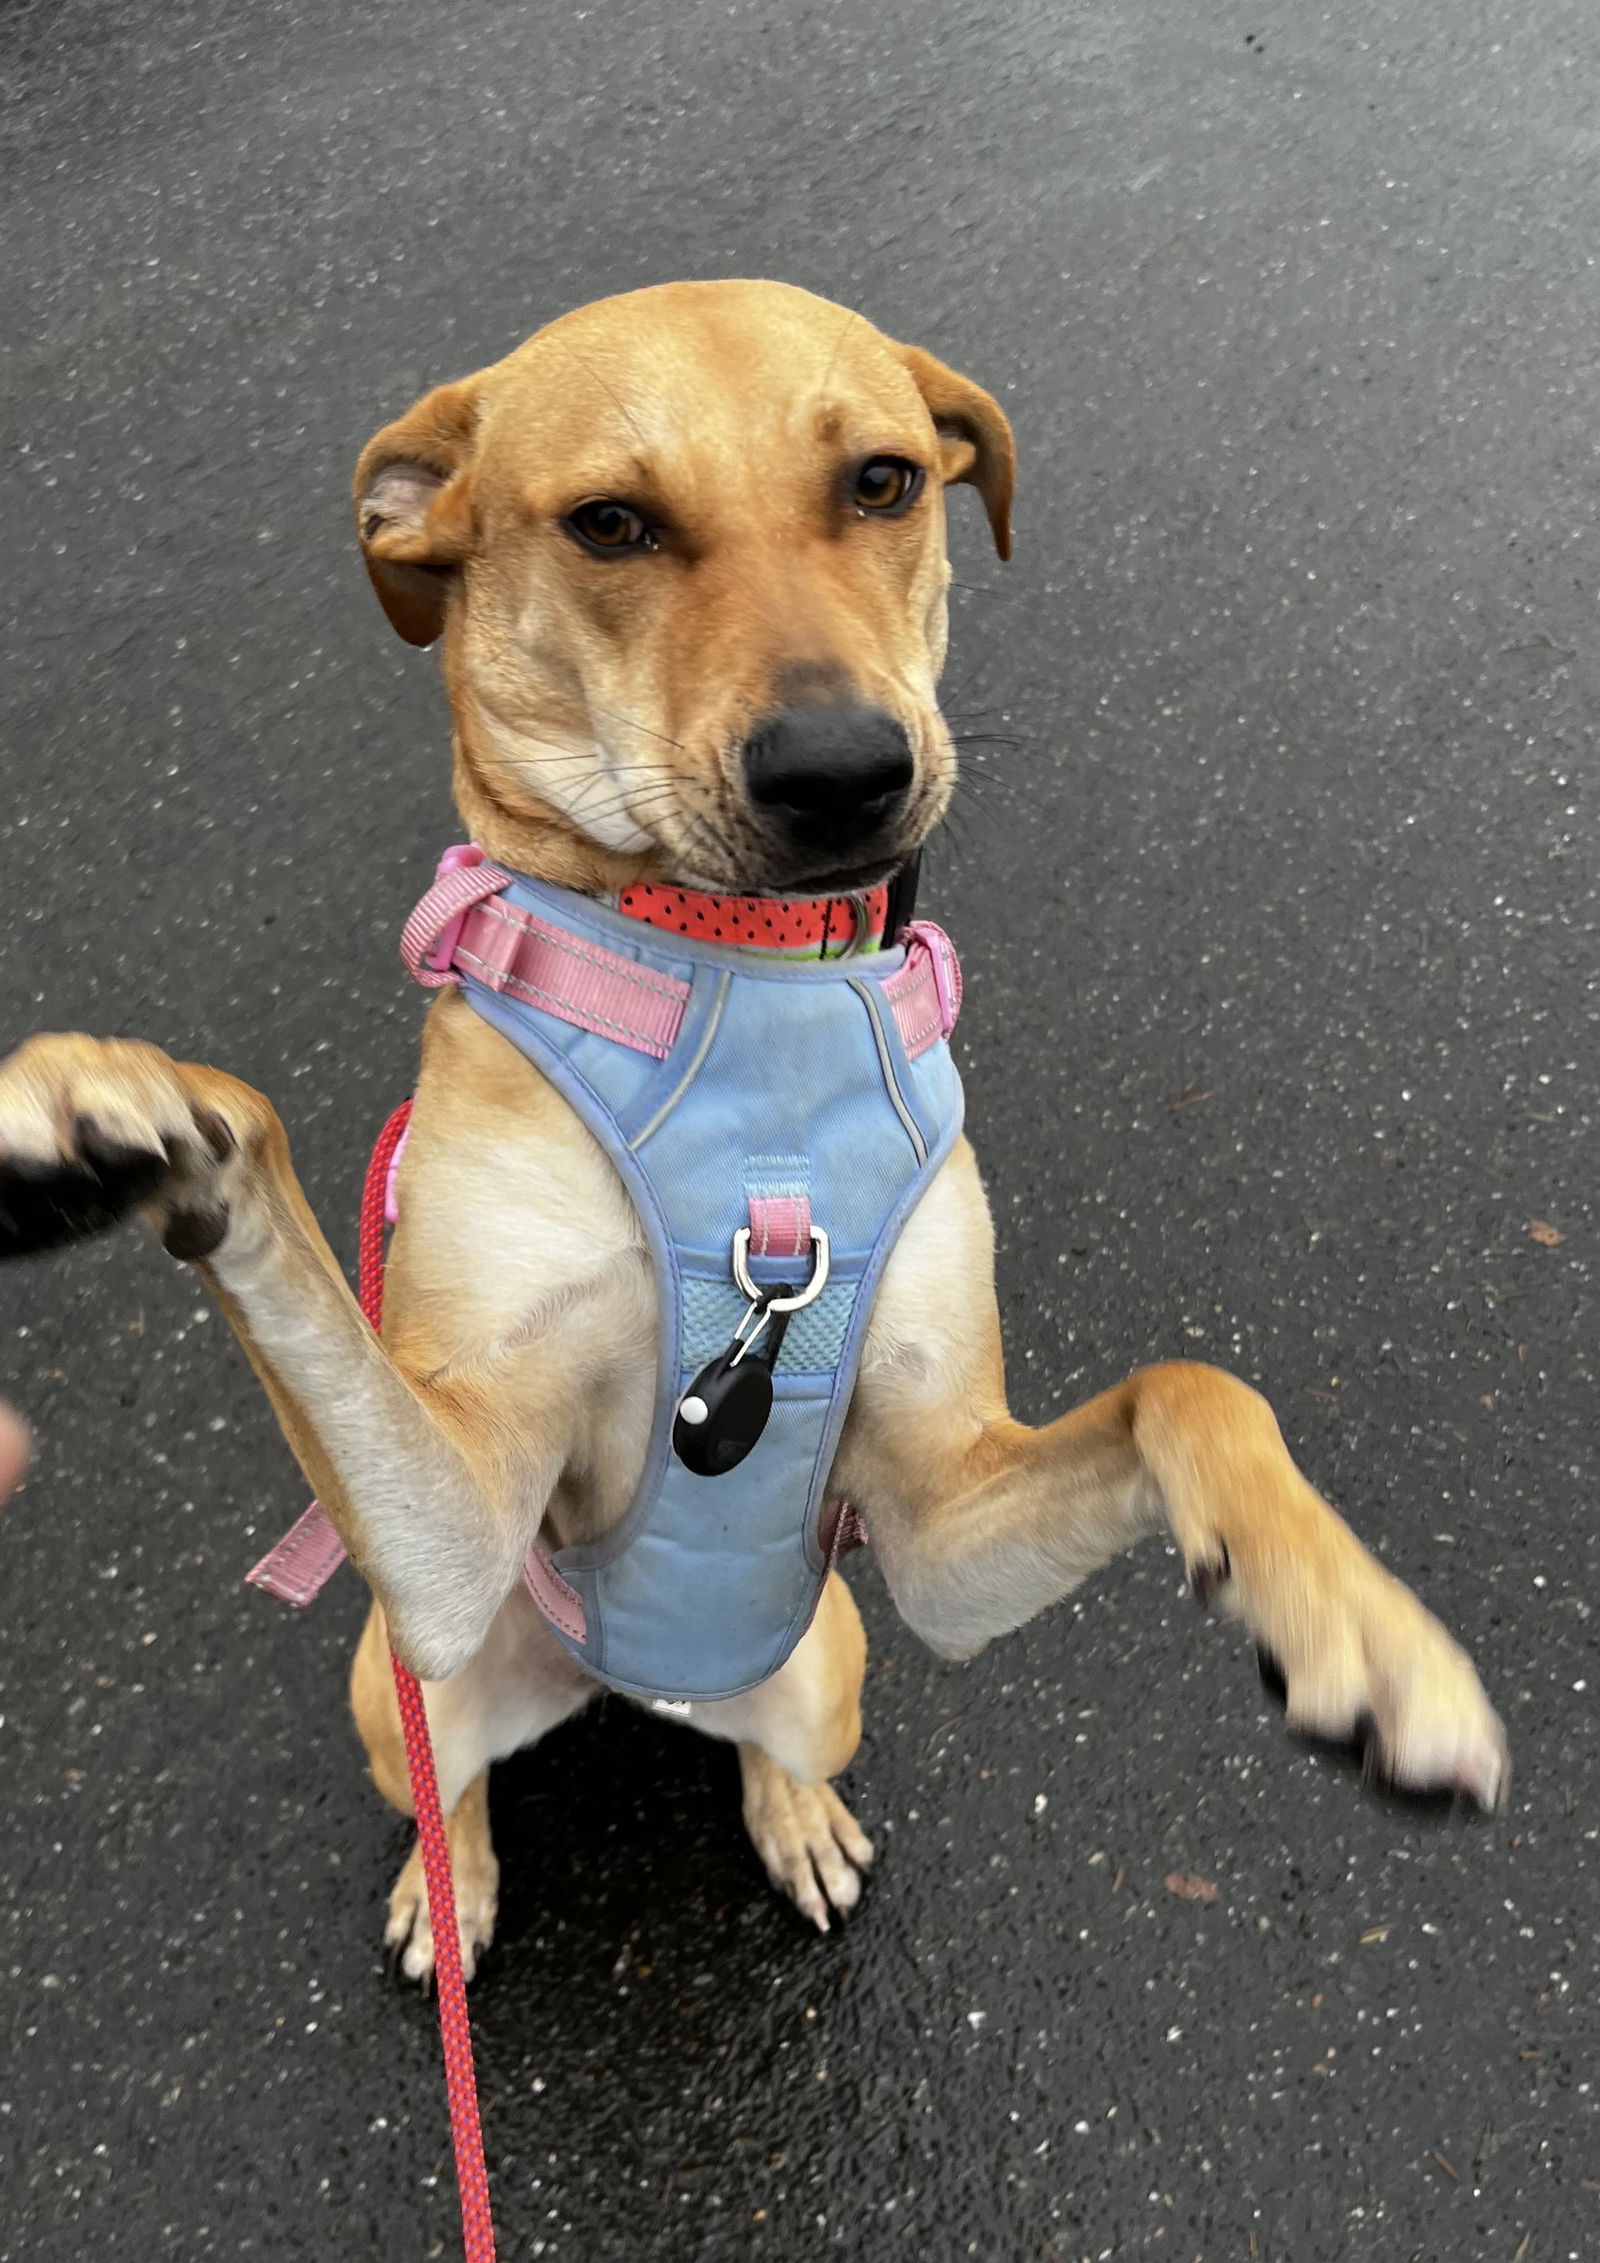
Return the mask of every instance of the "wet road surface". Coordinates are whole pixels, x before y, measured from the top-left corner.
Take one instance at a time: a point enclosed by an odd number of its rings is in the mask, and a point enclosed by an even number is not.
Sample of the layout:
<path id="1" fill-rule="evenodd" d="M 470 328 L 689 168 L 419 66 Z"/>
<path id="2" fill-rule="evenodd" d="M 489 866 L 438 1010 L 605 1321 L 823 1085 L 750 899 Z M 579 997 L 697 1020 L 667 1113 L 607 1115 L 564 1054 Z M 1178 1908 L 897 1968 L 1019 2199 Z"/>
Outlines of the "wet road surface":
<path id="1" fill-rule="evenodd" d="M 1197 1615 L 1158 1545 L 965 1669 L 933 1662 L 893 1620 L 870 1560 L 851 1571 L 873 1635 L 866 1739 L 846 1788 L 883 1858 L 850 1928 L 820 1940 L 771 1895 L 738 1827 L 734 1756 L 611 1701 L 498 1775 L 505 1903 L 474 2011 L 504 2254 L 521 2259 L 873 2257 L 1556 2263 L 1600 2244 L 1595 1363 L 1596 75 L 1600 22 L 1576 4 L 1236 5 L 634 3 L 61 1 L 5 10 L 5 520 L 13 630 L 0 683 L 0 1035 L 46 1025 L 145 1035 L 258 1082 L 286 1115 L 307 1189 L 347 1258 L 365 1143 L 407 1083 L 421 1012 L 393 944 L 451 823 L 435 667 L 385 631 L 348 539 L 348 471 L 377 424 L 577 300 L 679 274 L 775 273 L 848 302 L 980 377 L 1015 416 L 1024 463 L 1016 563 L 1000 570 L 961 507 L 949 709 L 977 743 L 925 900 L 964 951 L 969 1115 L 996 1199 L 1008 1348 L 1020 1411 L 1039 1418 L 1159 1355 L 1218 1358 L 1268 1389 L 1309 1472 L 1473 1647 L 1514 1739 L 1513 1799 L 1494 1822 L 1386 1806 L 1285 1737 L 1239 1637 Z M 10 2260 L 452 2256 L 456 2237 L 432 2011 L 385 1982 L 377 1939 L 406 1834 L 365 1783 L 342 1692 L 362 1600 L 353 1573 L 296 1621 L 238 1583 L 304 1493 L 255 1385 L 187 1275 L 129 1234 L 0 1281 L 0 1383 L 38 1427 L 39 1466 L 3 1525 L 0 2254 Z"/>

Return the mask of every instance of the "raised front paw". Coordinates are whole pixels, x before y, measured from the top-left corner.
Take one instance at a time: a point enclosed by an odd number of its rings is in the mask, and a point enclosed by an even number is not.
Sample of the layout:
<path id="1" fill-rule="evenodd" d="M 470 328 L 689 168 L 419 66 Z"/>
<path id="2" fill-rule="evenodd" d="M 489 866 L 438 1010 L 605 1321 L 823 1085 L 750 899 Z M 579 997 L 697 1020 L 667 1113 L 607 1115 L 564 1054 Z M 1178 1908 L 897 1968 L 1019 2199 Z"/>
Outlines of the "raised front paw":
<path id="1" fill-rule="evenodd" d="M 215 1251 L 229 1225 L 229 1174 L 236 1169 L 242 1140 L 254 1130 L 231 1099 L 254 1100 L 245 1088 L 211 1072 L 181 1068 L 156 1047 L 141 1042 L 43 1035 L 29 1040 L 0 1065 L 0 1258 L 45 1251 L 111 1228 L 136 1208 L 145 1208 L 171 1255 L 199 1259 Z"/>
<path id="2" fill-rule="evenodd" d="M 1288 1726 L 1311 1737 L 1361 1746 L 1371 1775 L 1408 1791 L 1465 1793 L 1487 1811 L 1504 1803 L 1510 1776 L 1506 1735 L 1469 1657 L 1406 1587 L 1382 1568 L 1320 1501 L 1315 1502 L 1332 1531 L 1319 1531 L 1317 1549 L 1272 1559 L 1274 1551 L 1245 1552 L 1248 1570 L 1226 1557 L 1191 1574 L 1202 1602 L 1213 1596 L 1251 1628 L 1272 1678 L 1282 1683 Z"/>

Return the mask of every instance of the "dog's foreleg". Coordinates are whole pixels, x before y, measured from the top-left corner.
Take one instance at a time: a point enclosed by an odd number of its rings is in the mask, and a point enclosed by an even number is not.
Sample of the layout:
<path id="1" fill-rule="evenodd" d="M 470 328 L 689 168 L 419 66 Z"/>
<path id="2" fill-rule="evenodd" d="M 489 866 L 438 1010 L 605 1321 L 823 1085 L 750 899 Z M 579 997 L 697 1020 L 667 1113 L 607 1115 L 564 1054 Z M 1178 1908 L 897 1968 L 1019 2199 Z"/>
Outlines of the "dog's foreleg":
<path id="1" fill-rule="evenodd" d="M 173 1255 L 196 1262 L 262 1379 L 304 1471 L 381 1602 L 399 1654 L 424 1679 L 445 1680 L 474 1653 L 516 1577 L 560 1465 L 560 1448 L 526 1415 L 511 1434 L 461 1381 L 439 1390 L 404 1375 L 365 1322 L 295 1178 L 282 1125 L 262 1096 L 218 1070 L 176 1063 L 148 1044 L 40 1036 L 0 1064 L 0 1256 L 45 1249 L 106 1228 L 137 1206 Z"/>
<path id="2" fill-rule="evenodd" d="M 1380 1566 L 1295 1467 L 1267 1402 L 1237 1379 L 1198 1363 L 1155 1366 L 1037 1431 L 1008 1414 L 992 1278 L 992 1228 L 969 1149 L 959 1149 L 912 1219 L 884 1277 L 834 1482 L 864 1509 L 898 1609 L 935 1650 L 964 1657 L 1061 1598 L 1126 1546 L 1164 1527 L 1177 1543 L 1196 1595 L 1242 1621 L 1284 1675 L 1290 1725 L 1334 1739 L 1371 1727 L 1373 1763 L 1408 1788 L 1454 1787 L 1494 1806 L 1508 1781 L 1504 1736 L 1470 1661 L 1406 1587 Z"/>

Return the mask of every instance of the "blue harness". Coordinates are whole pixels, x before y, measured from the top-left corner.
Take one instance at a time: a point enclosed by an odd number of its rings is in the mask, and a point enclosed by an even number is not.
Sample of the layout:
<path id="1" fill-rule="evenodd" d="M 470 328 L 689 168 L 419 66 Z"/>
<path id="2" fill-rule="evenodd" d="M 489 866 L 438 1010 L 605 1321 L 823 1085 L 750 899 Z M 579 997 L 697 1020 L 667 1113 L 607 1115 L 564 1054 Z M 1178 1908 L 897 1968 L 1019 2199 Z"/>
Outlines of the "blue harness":
<path id="1" fill-rule="evenodd" d="M 916 923 L 892 949 L 859 957 L 793 963 L 664 933 L 563 889 L 483 865 L 458 877 L 474 901 L 424 963 L 458 978 L 471 1008 L 519 1049 L 567 1099 L 617 1167 L 642 1220 L 658 1280 L 659 1354 L 653 1423 L 643 1471 L 627 1515 L 600 1540 L 530 1559 L 529 1584 L 559 1639 L 591 1674 L 628 1693 L 678 1703 L 727 1697 L 765 1681 L 785 1662 L 814 1614 L 831 1561 L 822 1502 L 881 1272 L 906 1220 L 960 1131 L 963 1095 L 947 1041 L 960 996 L 955 956 L 938 928 Z M 737 1467 L 709 1476 L 692 1467 L 709 1366 L 726 1381 L 745 1338 L 753 1360 L 771 1360 L 771 1415 Z M 764 1305 L 782 1289 L 797 1303 L 783 1325 Z M 781 1257 L 762 1250 L 798 1225 L 799 1235 Z"/>

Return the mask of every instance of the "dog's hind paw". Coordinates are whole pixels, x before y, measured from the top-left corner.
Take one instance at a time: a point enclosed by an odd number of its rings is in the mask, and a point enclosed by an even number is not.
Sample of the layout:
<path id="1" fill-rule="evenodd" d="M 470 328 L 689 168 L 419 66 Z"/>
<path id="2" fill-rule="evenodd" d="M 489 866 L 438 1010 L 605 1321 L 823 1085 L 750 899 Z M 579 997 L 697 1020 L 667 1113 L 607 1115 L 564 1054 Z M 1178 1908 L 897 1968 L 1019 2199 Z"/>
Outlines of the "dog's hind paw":
<path id="1" fill-rule="evenodd" d="M 1407 1587 L 1378 1564 L 1342 1525 L 1330 1519 L 1323 1548 L 1314 1554 L 1232 1544 L 1209 1583 L 1191 1573 L 1197 1591 L 1248 1626 L 1256 1640 L 1268 1686 L 1282 1697 L 1290 1729 L 1323 1743 L 1359 1747 L 1370 1779 L 1411 1794 L 1464 1794 L 1488 1812 L 1503 1805 L 1510 1784 L 1507 1738 L 1469 1657 Z"/>
<path id="2" fill-rule="evenodd" d="M 803 1785 L 770 1760 L 753 1777 L 747 1770 L 744 1812 L 747 1830 L 772 1882 L 820 1932 L 830 1931 L 832 1917 L 846 1918 L 860 1898 L 864 1874 L 874 1859 L 874 1847 L 830 1784 Z"/>
<path id="3" fill-rule="evenodd" d="M 1376 1784 L 1415 1794 L 1466 1795 L 1488 1813 L 1504 1804 L 1511 1780 L 1507 1737 L 1469 1658 L 1403 1586 L 1383 1575 L 1391 1594 L 1370 1597 L 1344 1626 L 1331 1626 L 1309 1645 L 1296 1670 L 1283 1675 L 1287 1722 L 1293 1730 L 1317 1740 L 1359 1748 L 1366 1774 Z"/>
<path id="4" fill-rule="evenodd" d="M 390 1895 L 383 1945 L 392 1968 L 430 1993 L 435 1973 L 435 1946 L 429 1912 L 421 1848 L 417 1844 L 403 1868 Z M 475 1846 L 463 1836 L 460 1845 L 452 1838 L 452 1868 L 464 1980 L 472 1981 L 480 1958 L 492 1941 L 497 1917 L 499 1865 L 491 1846 Z"/>

